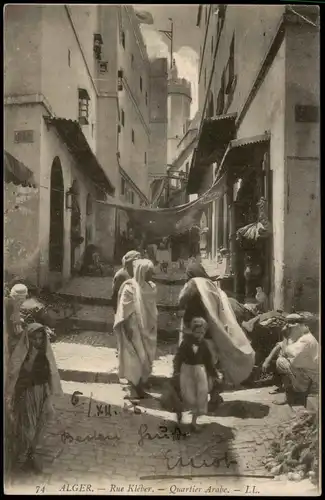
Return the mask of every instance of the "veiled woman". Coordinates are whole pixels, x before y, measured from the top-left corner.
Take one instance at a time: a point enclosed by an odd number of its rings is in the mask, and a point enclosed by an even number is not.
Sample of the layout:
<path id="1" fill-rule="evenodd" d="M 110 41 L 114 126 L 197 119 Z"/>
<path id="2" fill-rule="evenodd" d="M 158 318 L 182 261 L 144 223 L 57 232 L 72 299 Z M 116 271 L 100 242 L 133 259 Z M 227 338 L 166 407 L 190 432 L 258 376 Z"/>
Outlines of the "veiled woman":
<path id="1" fill-rule="evenodd" d="M 224 375 L 224 382 L 237 386 L 248 378 L 254 366 L 255 354 L 245 334 L 237 321 L 234 311 L 226 294 L 209 278 L 202 265 L 195 263 L 191 263 L 187 270 L 188 281 L 182 290 L 179 297 L 179 306 L 184 312 L 179 342 L 181 342 L 184 332 L 190 328 L 190 323 L 194 317 L 202 317 L 208 322 L 208 329 L 205 337 L 209 345 L 215 363 Z M 222 400 L 220 393 L 222 385 L 217 379 L 210 393 L 210 410 L 214 409 Z"/>
<path id="2" fill-rule="evenodd" d="M 117 337 L 119 350 L 119 378 L 128 380 L 130 387 L 130 398 L 140 398 L 145 396 L 144 388 L 152 371 L 152 367 L 156 352 L 157 338 L 157 319 L 156 286 L 151 280 L 153 273 L 153 263 L 147 259 L 139 259 L 134 262 L 134 277 L 124 282 L 120 288 L 114 326 L 114 331 Z"/>
<path id="3" fill-rule="evenodd" d="M 12 416 L 10 437 L 11 443 L 11 458 L 15 463 L 22 463 L 23 467 L 35 471 L 40 471 L 41 466 L 37 461 L 35 455 L 36 447 L 44 427 L 52 413 L 51 394 L 62 394 L 60 379 L 53 352 L 44 325 L 33 323 L 27 326 L 11 357 L 8 369 L 8 384 L 6 390 L 6 395 L 12 411 Z"/>

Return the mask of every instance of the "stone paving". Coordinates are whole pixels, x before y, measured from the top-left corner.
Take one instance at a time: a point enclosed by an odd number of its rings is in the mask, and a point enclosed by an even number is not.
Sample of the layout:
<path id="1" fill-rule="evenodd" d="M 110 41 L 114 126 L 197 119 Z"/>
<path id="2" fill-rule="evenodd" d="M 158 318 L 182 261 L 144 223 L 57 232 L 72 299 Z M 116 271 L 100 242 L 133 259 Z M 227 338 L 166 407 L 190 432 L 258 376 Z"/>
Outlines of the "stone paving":
<path id="1" fill-rule="evenodd" d="M 44 470 L 42 475 L 15 478 L 11 491 L 24 492 L 36 493 L 36 486 L 43 489 L 39 493 L 62 493 L 73 484 L 90 484 L 91 493 L 119 493 L 115 488 L 126 488 L 127 494 L 138 494 L 145 491 L 140 488 L 152 488 L 151 494 L 177 494 L 169 489 L 193 485 L 193 490 L 187 493 L 199 493 L 194 488 L 201 488 L 208 494 L 245 493 L 246 486 L 260 482 L 255 476 L 267 474 L 262 464 L 269 442 L 276 437 L 278 425 L 291 419 L 295 411 L 286 406 L 271 405 L 275 396 L 269 395 L 269 388 L 249 390 L 224 394 L 225 402 L 216 414 L 200 417 L 201 433 L 186 435 L 186 427 L 181 428 L 181 436 L 175 421 L 175 414 L 162 410 L 159 400 L 162 390 L 161 376 L 165 378 L 171 375 L 171 355 L 160 353 L 154 367 L 154 375 L 159 382 L 152 389 L 148 397 L 135 407 L 124 399 L 123 385 L 116 383 L 89 383 L 62 381 L 64 396 L 54 398 L 56 414 L 46 427 L 38 452 L 43 464 Z M 108 364 L 116 368 L 116 350 L 112 347 L 96 347 L 64 342 L 53 345 L 59 366 L 64 352 L 67 360 L 76 367 L 78 357 L 81 369 L 85 363 L 91 364 L 90 356 L 86 359 L 79 349 L 105 349 L 106 369 Z M 184 414 L 185 424 L 189 421 L 189 414 Z M 93 357 L 93 365 L 99 365 L 98 359 Z M 79 399 L 71 396 L 79 390 Z M 92 332 L 85 332 L 84 339 L 88 337 Z M 212 492 L 211 487 L 220 489 Z M 134 485 L 141 489 L 135 491 Z"/>
<path id="2" fill-rule="evenodd" d="M 181 437 L 175 431 L 175 415 L 161 409 L 155 392 L 138 407 L 125 405 L 123 389 L 120 384 L 85 384 L 70 382 L 62 382 L 65 396 L 55 399 L 56 416 L 47 427 L 38 454 L 42 457 L 44 470 L 42 476 L 36 478 L 32 476 L 16 478 L 12 487 L 19 490 L 19 484 L 24 484 L 24 491 L 36 492 L 36 486 L 44 487 L 44 493 L 58 492 L 65 485 L 89 483 L 94 493 L 112 492 L 112 487 L 127 487 L 141 484 L 159 494 L 158 486 L 167 493 L 170 485 L 189 478 L 188 486 L 198 482 L 206 489 L 232 483 L 232 492 L 237 488 L 243 493 L 244 484 L 256 484 L 256 479 L 250 477 L 266 474 L 261 461 L 265 455 L 269 441 L 275 437 L 279 424 L 291 419 L 293 411 L 289 407 L 271 406 L 271 397 L 266 389 L 225 395 L 226 415 L 201 417 L 202 433 Z M 73 401 L 72 394 L 79 390 L 79 400 Z M 241 409 L 246 405 L 246 415 Z M 248 478 L 236 478 L 241 474 Z M 190 417 L 185 414 L 185 421 Z"/>

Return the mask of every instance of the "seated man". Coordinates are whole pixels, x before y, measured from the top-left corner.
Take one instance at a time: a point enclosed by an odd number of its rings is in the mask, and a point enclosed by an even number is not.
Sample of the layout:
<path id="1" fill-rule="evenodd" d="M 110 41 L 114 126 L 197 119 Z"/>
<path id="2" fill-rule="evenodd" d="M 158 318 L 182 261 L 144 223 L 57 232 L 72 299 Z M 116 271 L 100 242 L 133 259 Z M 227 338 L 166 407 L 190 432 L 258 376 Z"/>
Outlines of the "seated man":
<path id="1" fill-rule="evenodd" d="M 286 317 L 287 323 L 283 328 L 283 333 L 284 339 L 275 346 L 264 362 L 262 368 L 264 372 L 268 369 L 271 363 L 277 355 L 275 368 L 282 381 L 284 391 L 286 396 L 284 401 L 275 401 L 274 404 L 291 404 L 300 402 L 304 404 L 309 393 L 318 389 L 318 366 L 319 362 L 318 355 L 318 342 L 306 326 L 299 323 L 299 319 L 297 315 L 290 315 Z"/>

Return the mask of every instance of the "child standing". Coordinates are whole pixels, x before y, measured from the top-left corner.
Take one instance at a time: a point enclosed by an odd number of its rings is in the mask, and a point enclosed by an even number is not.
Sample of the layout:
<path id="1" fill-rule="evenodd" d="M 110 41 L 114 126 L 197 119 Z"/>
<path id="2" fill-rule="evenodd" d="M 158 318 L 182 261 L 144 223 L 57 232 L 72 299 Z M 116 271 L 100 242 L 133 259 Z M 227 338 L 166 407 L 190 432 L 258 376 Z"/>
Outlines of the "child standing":
<path id="1" fill-rule="evenodd" d="M 207 343 L 204 338 L 208 327 L 207 323 L 202 317 L 194 317 L 191 322 L 191 332 L 186 334 L 178 349 L 174 359 L 174 378 L 184 405 L 184 410 L 188 409 L 192 411 L 192 421 L 191 426 L 194 431 L 198 431 L 197 420 L 198 416 L 206 414 L 208 409 L 208 395 L 211 388 L 212 381 L 217 377 L 216 369 Z M 180 424 L 182 415 L 180 412 L 176 415 Z"/>

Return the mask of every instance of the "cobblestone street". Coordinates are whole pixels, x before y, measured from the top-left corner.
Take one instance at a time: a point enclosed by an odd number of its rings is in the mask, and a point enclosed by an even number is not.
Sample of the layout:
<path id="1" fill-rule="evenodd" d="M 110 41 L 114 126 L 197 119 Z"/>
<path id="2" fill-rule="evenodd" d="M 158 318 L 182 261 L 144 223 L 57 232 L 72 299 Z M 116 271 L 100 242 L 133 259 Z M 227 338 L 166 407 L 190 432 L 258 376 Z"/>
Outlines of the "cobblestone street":
<path id="1" fill-rule="evenodd" d="M 123 384 L 115 383 L 93 383 L 62 381 L 64 396 L 54 399 L 55 415 L 47 427 L 38 451 L 44 467 L 42 477 L 33 476 L 17 478 L 12 486 L 13 490 L 24 483 L 24 491 L 44 493 L 68 492 L 76 494 L 71 485 L 89 484 L 89 493 L 123 493 L 122 488 L 130 494 L 138 494 L 145 491 L 140 488 L 151 488 L 145 492 L 159 494 L 176 493 L 169 488 L 182 488 L 182 484 L 193 484 L 193 495 L 196 487 L 209 494 L 244 493 L 247 485 L 257 485 L 263 480 L 256 477 L 267 475 L 262 463 L 269 443 L 276 435 L 277 428 L 292 417 L 294 411 L 287 406 L 272 406 L 273 397 L 269 393 L 269 388 L 241 391 L 224 394 L 225 403 L 216 414 L 199 418 L 202 429 L 199 434 L 186 435 L 186 425 L 182 430 L 183 436 L 176 429 L 175 414 L 162 410 L 159 399 L 163 385 L 162 379 L 171 375 L 171 355 L 166 354 L 167 346 L 160 348 L 154 368 L 154 375 L 158 378 L 146 400 L 136 407 L 124 400 Z M 88 349 L 100 349 L 99 344 L 110 350 L 112 358 L 107 360 L 117 379 L 116 364 L 111 364 L 116 352 L 112 345 L 113 339 L 97 332 L 80 333 L 79 341 L 88 342 L 93 335 L 92 345 Z M 81 346 L 87 349 L 86 345 L 71 343 L 71 351 L 65 353 L 71 364 L 75 363 L 72 353 L 74 348 L 76 357 Z M 58 364 L 61 365 L 59 343 L 54 345 Z M 267 483 L 271 489 L 275 481 L 268 479 Z M 184 423 L 189 422 L 189 415 L 185 414 Z M 75 391 L 79 392 L 78 397 L 71 398 Z M 60 346 L 69 346 L 67 341 Z"/>

